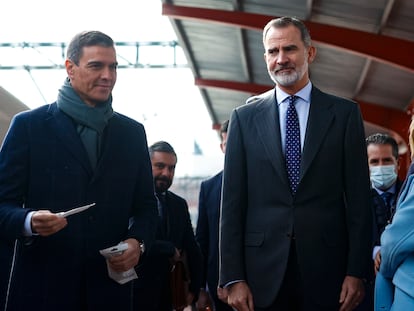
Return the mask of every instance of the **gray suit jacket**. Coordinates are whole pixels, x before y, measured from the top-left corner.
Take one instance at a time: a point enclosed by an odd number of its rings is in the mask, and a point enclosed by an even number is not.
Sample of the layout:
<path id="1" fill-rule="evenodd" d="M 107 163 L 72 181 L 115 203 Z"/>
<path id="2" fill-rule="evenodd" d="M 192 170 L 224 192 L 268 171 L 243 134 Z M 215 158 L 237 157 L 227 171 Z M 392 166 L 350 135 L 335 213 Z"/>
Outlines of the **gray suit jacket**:
<path id="1" fill-rule="evenodd" d="M 259 96 L 233 111 L 229 128 L 223 182 L 223 197 L 220 228 L 220 285 L 236 280 L 246 280 L 252 292 L 256 307 L 266 307 L 275 300 L 282 281 L 288 259 L 291 236 L 294 231 L 299 264 L 305 288 L 317 302 L 323 305 L 338 305 L 340 289 L 346 274 L 364 278 L 369 268 L 372 222 L 369 202 L 370 188 L 363 123 L 358 106 L 353 102 L 324 93 L 313 86 L 311 97 L 311 103 L 302 157 L 300 181 L 296 195 L 292 196 L 289 185 L 281 143 L 279 119 L 274 89 Z"/>

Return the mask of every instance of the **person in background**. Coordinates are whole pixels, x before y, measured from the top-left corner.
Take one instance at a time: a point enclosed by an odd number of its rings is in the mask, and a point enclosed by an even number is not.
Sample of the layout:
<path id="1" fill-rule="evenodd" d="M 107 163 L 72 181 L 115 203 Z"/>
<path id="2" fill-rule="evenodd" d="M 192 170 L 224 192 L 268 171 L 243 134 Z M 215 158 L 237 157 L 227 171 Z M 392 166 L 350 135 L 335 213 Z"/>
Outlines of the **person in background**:
<path id="1" fill-rule="evenodd" d="M 370 206 L 370 187 L 363 121 L 359 108 L 355 102 L 322 92 L 309 79 L 309 65 L 316 58 L 316 49 L 312 44 L 308 30 L 300 20 L 290 17 L 281 17 L 270 21 L 263 29 L 264 56 L 269 75 L 276 84 L 274 89 L 249 99 L 246 104 L 234 109 L 230 119 L 225 157 L 220 228 L 220 284 L 228 288 L 228 304 L 239 311 L 273 311 L 277 310 L 302 311 L 350 311 L 357 307 L 364 297 L 364 282 L 371 264 L 372 238 L 372 216 Z"/>
<path id="2" fill-rule="evenodd" d="M 199 291 L 201 286 L 202 256 L 199 246 L 195 239 L 187 203 L 183 198 L 168 190 L 172 186 L 177 160 L 177 156 L 172 146 L 164 141 L 157 141 L 148 148 L 152 165 L 153 181 L 158 202 L 159 214 L 158 230 L 156 240 L 142 264 L 137 267 L 138 278 L 135 283 L 136 310 L 143 311 L 169 311 L 173 310 L 172 300 L 173 296 L 169 282 L 170 274 L 176 262 L 185 254 L 190 281 L 187 299 L 187 305 L 192 305 L 198 298 Z"/>
<path id="3" fill-rule="evenodd" d="M 112 93 L 117 77 L 117 61 L 114 41 L 107 35 L 98 31 L 87 31 L 76 34 L 68 46 L 65 64 L 67 76 L 54 103 L 14 116 L 0 153 L 0 238 L 8 243 L 14 243 L 14 255 L 5 309 L 9 311 L 30 310 L 54 311 L 93 310 L 132 310 L 132 282 L 122 285 L 109 277 L 108 268 L 118 273 L 129 270 L 138 264 L 144 245 L 151 246 L 156 230 L 157 211 L 145 130 L 141 124 L 112 110 Z M 118 256 L 106 260 L 98 251 L 118 244 L 121 240 L 128 244 L 128 249 Z M 96 204 L 77 214 L 64 217 L 60 213 L 86 204 Z"/>
<path id="4" fill-rule="evenodd" d="M 394 213 L 398 194 L 400 190 L 402 183 L 398 178 L 399 162 L 399 156 L 398 145 L 394 138 L 386 134 L 377 133 L 366 138 L 368 160 L 372 190 L 371 189 L 374 217 L 374 242 L 373 257 L 375 264 L 374 268 L 377 273 L 380 263 L 380 237 L 387 224 L 389 224 Z"/>
<path id="5" fill-rule="evenodd" d="M 410 123 L 409 138 L 409 143 L 411 154 L 412 163 L 405 181 L 401 189 L 398 199 L 395 213 L 393 218 L 391 224 L 387 225 L 381 236 L 381 260 L 379 270 L 376 276 L 375 289 L 375 311 L 399 311 L 414 310 L 414 237 L 414 174 L 412 169 L 414 161 L 413 159 L 414 151 L 414 117 Z"/>
<path id="6" fill-rule="evenodd" d="M 356 310 L 361 311 L 372 311 L 374 306 L 374 289 L 375 275 L 379 268 L 380 262 L 380 237 L 386 225 L 389 223 L 394 212 L 398 194 L 402 183 L 398 178 L 399 162 L 399 156 L 398 145 L 394 138 L 387 134 L 379 133 L 375 133 L 366 138 L 368 161 L 370 171 L 371 187 L 371 198 L 374 218 L 373 225 L 373 251 L 372 256 L 374 264 L 371 275 L 367 280 L 366 287 L 366 295 L 364 300 Z"/>
<path id="7" fill-rule="evenodd" d="M 214 310 L 219 311 L 232 311 L 232 308 L 222 301 L 227 301 L 226 290 L 218 286 L 219 268 L 218 244 L 219 242 L 219 222 L 221 198 L 222 179 L 223 171 L 220 171 L 218 174 L 202 182 L 200 188 L 198 208 L 198 217 L 196 229 L 196 239 L 199 244 L 204 257 L 203 278 L 203 287 L 200 293 L 200 298 L 197 305 L 200 309 L 206 306 L 207 297 L 210 295 L 214 304 Z M 220 147 L 224 154 L 226 150 L 227 134 L 229 120 L 227 120 L 221 125 L 220 132 L 220 136 L 221 140 Z"/>

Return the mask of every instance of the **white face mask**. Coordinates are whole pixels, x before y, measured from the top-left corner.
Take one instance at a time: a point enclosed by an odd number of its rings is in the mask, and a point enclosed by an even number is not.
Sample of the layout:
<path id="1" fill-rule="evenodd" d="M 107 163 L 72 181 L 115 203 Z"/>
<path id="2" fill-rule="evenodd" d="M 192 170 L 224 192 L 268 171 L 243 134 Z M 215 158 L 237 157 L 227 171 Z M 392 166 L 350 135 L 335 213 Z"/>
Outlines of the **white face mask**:
<path id="1" fill-rule="evenodd" d="M 395 182 L 397 180 L 397 176 L 395 168 L 395 165 L 385 165 L 383 166 L 370 166 L 370 179 L 373 187 L 374 187 L 381 190 L 386 190 L 390 188 Z"/>

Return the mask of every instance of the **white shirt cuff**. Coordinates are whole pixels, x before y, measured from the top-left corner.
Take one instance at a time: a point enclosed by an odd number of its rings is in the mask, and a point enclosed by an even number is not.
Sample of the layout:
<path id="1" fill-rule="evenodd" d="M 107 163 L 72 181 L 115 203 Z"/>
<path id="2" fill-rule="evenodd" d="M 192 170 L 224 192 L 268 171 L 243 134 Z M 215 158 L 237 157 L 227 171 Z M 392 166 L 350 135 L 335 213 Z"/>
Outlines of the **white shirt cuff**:
<path id="1" fill-rule="evenodd" d="M 23 233 L 23 235 L 27 237 L 35 235 L 37 235 L 38 234 L 33 234 L 31 227 L 31 221 L 32 217 L 35 212 L 36 211 L 32 211 L 28 213 L 25 219 Z"/>
<path id="2" fill-rule="evenodd" d="M 378 252 L 379 250 L 380 252 L 381 246 L 374 246 L 372 255 L 373 257 L 373 259 L 374 261 Z"/>

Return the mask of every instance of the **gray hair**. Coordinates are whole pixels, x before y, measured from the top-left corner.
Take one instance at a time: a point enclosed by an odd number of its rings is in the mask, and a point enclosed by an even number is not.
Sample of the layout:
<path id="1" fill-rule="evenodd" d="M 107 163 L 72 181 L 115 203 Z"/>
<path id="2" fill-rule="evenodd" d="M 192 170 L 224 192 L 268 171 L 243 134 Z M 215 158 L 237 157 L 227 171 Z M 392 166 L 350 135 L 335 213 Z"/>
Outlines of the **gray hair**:
<path id="1" fill-rule="evenodd" d="M 162 152 L 172 154 L 177 158 L 177 156 L 173 148 L 168 142 L 162 141 L 158 141 L 153 144 L 148 148 L 151 159 L 153 156 L 154 152 Z"/>
<path id="2" fill-rule="evenodd" d="M 274 28 L 284 28 L 289 26 L 292 25 L 300 30 L 301 36 L 301 38 L 304 44 L 307 48 L 311 46 L 312 45 L 311 38 L 309 31 L 305 25 L 302 21 L 294 17 L 291 17 L 286 16 L 282 17 L 270 20 L 266 25 L 263 30 L 263 44 L 265 43 L 265 39 L 269 29 Z"/>

